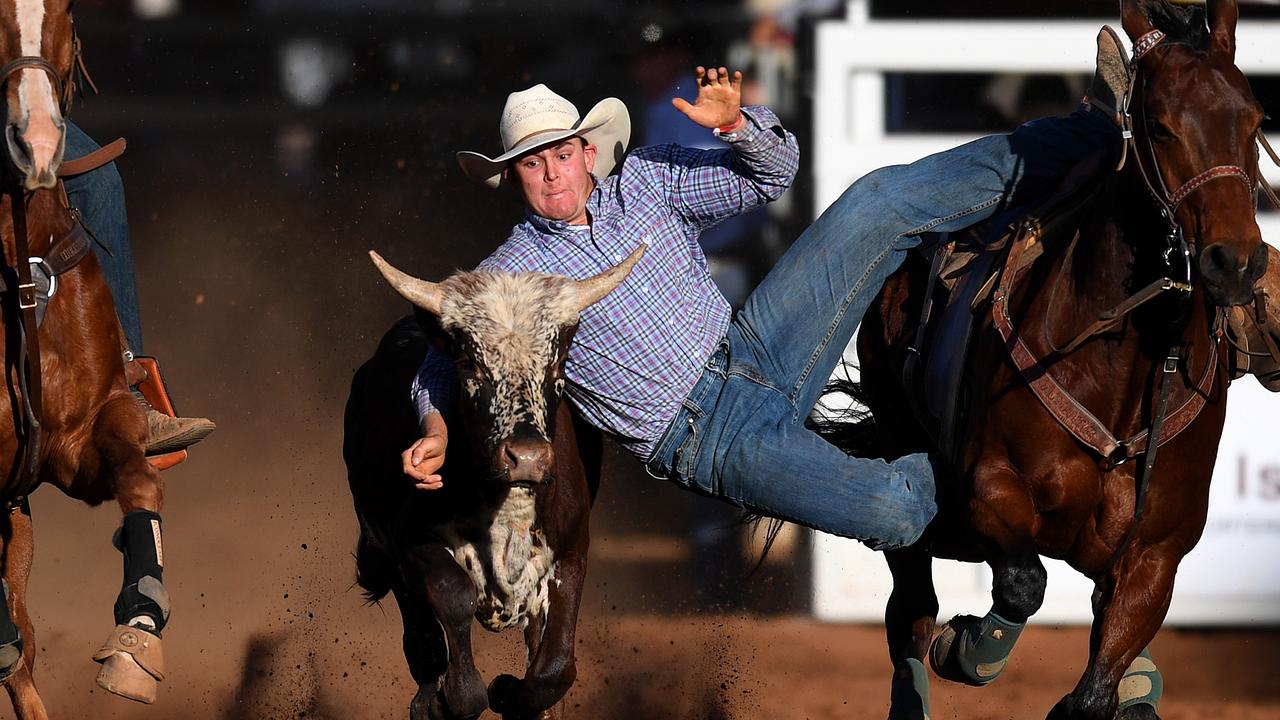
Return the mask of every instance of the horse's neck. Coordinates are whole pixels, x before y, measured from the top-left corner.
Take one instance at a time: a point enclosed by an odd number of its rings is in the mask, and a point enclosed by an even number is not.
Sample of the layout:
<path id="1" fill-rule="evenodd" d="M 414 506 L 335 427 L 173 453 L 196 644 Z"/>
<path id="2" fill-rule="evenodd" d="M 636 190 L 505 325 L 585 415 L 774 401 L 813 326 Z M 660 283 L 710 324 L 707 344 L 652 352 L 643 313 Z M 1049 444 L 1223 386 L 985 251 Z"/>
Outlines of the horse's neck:
<path id="1" fill-rule="evenodd" d="M 1075 304 L 1071 312 L 1078 317 L 1092 318 L 1117 306 L 1161 277 L 1181 278 L 1180 268 L 1169 268 L 1164 259 L 1168 226 L 1159 216 L 1149 195 L 1133 167 L 1128 167 L 1124 173 L 1110 178 L 1111 187 L 1103 192 L 1103 199 L 1082 228 L 1069 272 L 1070 296 Z M 1157 333 L 1162 335 L 1174 322 L 1169 297 L 1161 298 L 1138 310 L 1126 325 L 1128 334 Z M 1210 318 L 1201 292 L 1197 291 L 1192 300 L 1191 313 L 1184 337 L 1207 336 Z M 1167 342 L 1167 337 L 1149 337 L 1158 344 Z"/>

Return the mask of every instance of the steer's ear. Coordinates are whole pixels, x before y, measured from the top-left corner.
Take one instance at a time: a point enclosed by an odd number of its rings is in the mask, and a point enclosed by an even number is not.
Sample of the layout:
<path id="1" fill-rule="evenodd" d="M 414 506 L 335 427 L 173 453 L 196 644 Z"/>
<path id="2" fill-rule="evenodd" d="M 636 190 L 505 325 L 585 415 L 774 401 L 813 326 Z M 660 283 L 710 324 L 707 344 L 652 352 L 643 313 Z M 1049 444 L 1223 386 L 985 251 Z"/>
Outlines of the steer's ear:
<path id="1" fill-rule="evenodd" d="M 438 318 L 421 308 L 415 307 L 414 312 L 415 319 L 432 347 L 446 356 L 453 358 L 453 348 L 449 335 L 441 326 Z"/>

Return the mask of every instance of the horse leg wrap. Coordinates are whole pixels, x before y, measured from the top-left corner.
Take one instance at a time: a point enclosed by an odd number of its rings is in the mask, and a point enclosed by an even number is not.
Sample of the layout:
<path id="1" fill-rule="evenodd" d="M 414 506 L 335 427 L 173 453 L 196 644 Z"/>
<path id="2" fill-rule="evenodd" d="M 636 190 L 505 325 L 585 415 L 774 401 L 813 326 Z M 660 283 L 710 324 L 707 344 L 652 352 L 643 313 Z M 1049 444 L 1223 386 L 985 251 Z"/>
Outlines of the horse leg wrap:
<path id="1" fill-rule="evenodd" d="M 923 663 L 915 658 L 908 658 L 896 664 L 891 689 L 891 718 L 921 718 L 929 720 L 929 688 L 927 672 Z"/>
<path id="2" fill-rule="evenodd" d="M 135 510 L 125 516 L 122 525 L 113 538 L 113 543 L 124 555 L 124 579 L 122 589 L 115 603 L 114 612 L 117 624 L 146 629 L 159 636 L 170 614 L 170 600 L 162 582 L 163 564 L 163 552 L 161 536 L 161 517 L 156 513 L 145 510 Z"/>
<path id="3" fill-rule="evenodd" d="M 24 647 L 20 631 L 12 619 L 9 604 L 10 592 L 7 582 L 0 580 L 4 595 L 3 615 L 0 619 L 0 684 L 7 682 L 22 666 L 23 651 Z"/>
<path id="4" fill-rule="evenodd" d="M 1163 692 L 1163 680 L 1160 672 L 1150 656 L 1149 649 L 1144 649 L 1127 669 L 1118 686 L 1119 708 L 1122 711 L 1132 706 L 1142 704 L 1149 705 L 1156 710 Z"/>
<path id="5" fill-rule="evenodd" d="M 975 686 L 986 685 L 998 678 L 1003 671 L 1014 646 L 1026 623 L 1013 623 L 990 611 L 983 619 L 970 616 L 957 616 L 944 626 L 941 632 L 931 645 L 929 658 L 935 672 L 944 679 Z"/>

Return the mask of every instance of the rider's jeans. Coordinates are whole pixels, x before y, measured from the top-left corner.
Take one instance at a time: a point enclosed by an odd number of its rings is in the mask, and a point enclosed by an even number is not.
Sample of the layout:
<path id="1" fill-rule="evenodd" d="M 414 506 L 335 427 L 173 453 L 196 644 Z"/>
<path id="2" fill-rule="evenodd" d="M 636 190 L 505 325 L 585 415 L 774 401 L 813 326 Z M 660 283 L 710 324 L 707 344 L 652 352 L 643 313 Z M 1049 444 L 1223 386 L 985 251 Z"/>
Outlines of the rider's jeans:
<path id="1" fill-rule="evenodd" d="M 908 455 L 891 463 L 848 456 L 803 426 L 872 299 L 924 232 L 960 230 L 1020 200 L 1032 200 L 1051 191 L 1070 167 L 1090 153 L 1119 148 L 1119 130 L 1100 112 L 1082 109 L 1067 117 L 1041 119 L 1022 126 L 1011 134 L 984 138 L 908 165 L 883 168 L 860 179 L 805 230 L 734 317 L 726 337 L 656 447 L 648 465 L 649 472 L 748 509 L 838 535 L 862 539 L 878 549 L 907 545 L 919 538 L 936 511 L 934 473 L 924 454 Z"/>
<path id="2" fill-rule="evenodd" d="M 86 225 L 96 240 L 92 246 L 109 287 L 130 351 L 143 353 L 141 325 L 122 181 L 114 162 L 100 168 L 64 180 L 70 204 L 79 210 Z M 83 157 L 100 147 L 75 125 L 68 121 L 64 157 L 69 160 Z"/>

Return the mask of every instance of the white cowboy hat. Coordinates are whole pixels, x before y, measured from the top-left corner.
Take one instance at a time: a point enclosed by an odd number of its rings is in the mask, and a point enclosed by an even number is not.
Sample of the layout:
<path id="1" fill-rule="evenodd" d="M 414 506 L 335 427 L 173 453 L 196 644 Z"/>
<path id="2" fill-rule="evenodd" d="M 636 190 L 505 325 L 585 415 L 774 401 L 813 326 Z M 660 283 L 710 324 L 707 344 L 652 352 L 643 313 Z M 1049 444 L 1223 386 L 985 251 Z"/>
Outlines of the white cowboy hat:
<path id="1" fill-rule="evenodd" d="M 597 177 L 606 177 L 621 160 L 628 144 L 631 129 L 629 115 L 625 104 L 616 98 L 607 98 L 597 103 L 585 116 L 581 116 L 574 105 L 541 83 L 526 90 L 509 94 L 500 121 L 500 134 L 504 152 L 493 158 L 471 151 L 457 152 L 457 159 L 464 173 L 471 179 L 496 189 L 501 185 L 503 171 L 509 160 L 537 147 L 573 136 L 580 136 L 598 148 L 593 173 Z"/>

